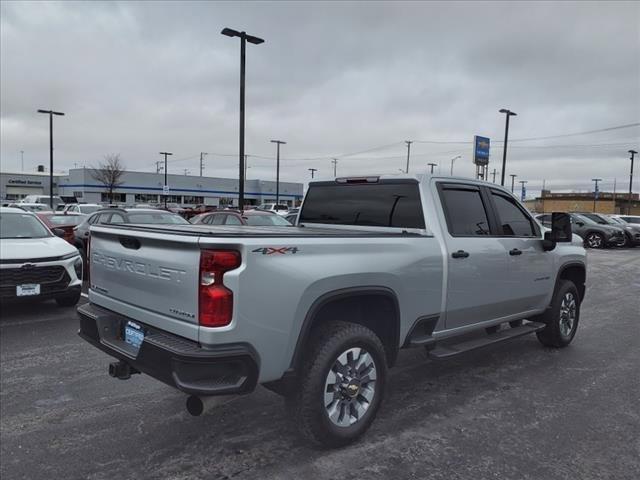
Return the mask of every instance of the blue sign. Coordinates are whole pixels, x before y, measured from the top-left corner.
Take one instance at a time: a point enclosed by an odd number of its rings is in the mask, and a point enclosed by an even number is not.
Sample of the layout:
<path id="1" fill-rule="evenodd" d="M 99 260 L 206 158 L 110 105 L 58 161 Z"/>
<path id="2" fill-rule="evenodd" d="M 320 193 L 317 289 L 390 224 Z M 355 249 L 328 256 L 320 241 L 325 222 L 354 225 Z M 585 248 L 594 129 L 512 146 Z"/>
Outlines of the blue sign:
<path id="1" fill-rule="evenodd" d="M 523 202 L 525 201 L 526 193 L 526 188 L 524 184 L 522 185 L 521 194 L 521 201 Z"/>
<path id="2" fill-rule="evenodd" d="M 488 165 L 489 161 L 490 143 L 490 139 L 486 137 L 474 136 L 474 151 L 473 160 L 476 165 Z"/>
<path id="3" fill-rule="evenodd" d="M 595 194 L 595 196 L 596 201 L 599 197 L 599 190 L 598 185 L 596 182 L 594 194 Z"/>

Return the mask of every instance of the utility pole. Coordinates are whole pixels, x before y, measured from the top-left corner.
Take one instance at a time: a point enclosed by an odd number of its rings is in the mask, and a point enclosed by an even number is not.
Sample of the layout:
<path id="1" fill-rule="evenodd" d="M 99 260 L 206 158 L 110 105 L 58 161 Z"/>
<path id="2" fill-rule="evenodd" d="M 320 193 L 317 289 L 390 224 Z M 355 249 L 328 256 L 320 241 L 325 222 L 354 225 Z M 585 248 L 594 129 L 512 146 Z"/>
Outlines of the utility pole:
<path id="1" fill-rule="evenodd" d="M 525 184 L 529 182 L 527 181 L 519 181 L 519 182 L 521 185 L 521 201 L 524 201 L 525 199 L 526 193 Z"/>
<path id="2" fill-rule="evenodd" d="M 638 152 L 634 150 L 630 150 L 627 152 L 631 154 L 630 158 L 631 162 L 630 176 L 629 189 L 628 206 L 627 211 L 627 215 L 631 215 L 632 190 L 633 175 L 634 159 L 634 155 L 639 153 Z"/>
<path id="3" fill-rule="evenodd" d="M 224 28 L 220 33 L 229 37 L 239 37 L 241 41 L 240 64 L 240 111 L 239 156 L 239 208 L 242 212 L 244 208 L 244 175 L 245 171 L 244 164 L 245 152 L 244 154 L 245 126 L 245 74 L 246 42 L 256 45 L 264 43 L 264 39 L 247 34 L 245 31 L 238 31 L 228 28 Z"/>
<path id="4" fill-rule="evenodd" d="M 209 153 L 205 152 L 201 152 L 200 155 L 200 177 L 204 176 L 203 175 L 204 166 L 203 161 L 203 157 Z"/>
<path id="5" fill-rule="evenodd" d="M 505 134 L 503 148 L 503 157 L 501 177 L 501 185 L 504 186 L 506 167 L 507 146 L 509 127 L 509 122 L 510 116 L 516 116 L 517 114 L 507 109 L 502 109 L 498 112 L 506 114 Z"/>
<path id="6" fill-rule="evenodd" d="M 163 190 L 164 204 L 165 210 L 167 207 L 167 195 L 166 191 L 168 188 L 167 172 L 168 168 L 167 162 L 167 158 L 169 155 L 173 155 L 173 153 L 169 152 L 159 152 L 159 154 L 164 155 L 164 183 Z"/>
<path id="7" fill-rule="evenodd" d="M 187 176 L 189 172 L 189 171 L 186 167 L 184 170 L 184 175 Z"/>
<path id="8" fill-rule="evenodd" d="M 308 169 L 311 173 L 311 177 L 313 180 L 315 172 L 319 169 L 313 168 L 308 168 Z"/>
<path id="9" fill-rule="evenodd" d="M 247 176 L 247 172 L 248 168 L 251 168 L 248 165 L 248 156 L 250 155 L 245 155 L 244 158 L 244 176 L 246 181 Z"/>
<path id="10" fill-rule="evenodd" d="M 405 142 L 407 146 L 407 156 L 406 169 L 405 173 L 408 174 L 409 172 L 410 153 L 410 148 L 413 141 L 405 141 Z"/>
<path id="11" fill-rule="evenodd" d="M 337 167 L 338 159 L 333 157 L 332 162 L 334 170 L 334 178 L 337 177 Z"/>
<path id="12" fill-rule="evenodd" d="M 511 191 L 513 194 L 514 190 L 515 178 L 518 176 L 514 174 L 512 174 L 510 175 L 512 180 L 511 185 Z M 494 182 L 495 184 L 495 181 Z"/>
<path id="13" fill-rule="evenodd" d="M 66 115 L 62 112 L 58 112 L 51 110 L 47 110 L 39 109 L 37 113 L 48 114 L 49 116 L 50 150 L 50 160 L 49 183 L 49 197 L 50 208 L 55 211 L 53 204 L 53 115 L 62 116 Z"/>
<path id="14" fill-rule="evenodd" d="M 598 197 L 599 191 L 598 186 L 598 182 L 602 181 L 602 179 L 596 178 L 597 179 L 592 179 L 593 182 L 595 182 L 594 194 L 593 211 L 595 214 L 596 210 L 596 202 Z"/>
<path id="15" fill-rule="evenodd" d="M 438 165 L 439 164 L 432 163 L 428 163 L 428 165 L 430 168 L 430 173 L 433 174 L 434 168 L 434 167 Z"/>
<path id="16" fill-rule="evenodd" d="M 279 203 L 279 181 L 280 159 L 280 145 L 286 144 L 286 142 L 285 141 L 277 140 L 271 140 L 271 143 L 275 143 L 277 146 L 277 155 L 276 178 L 276 205 L 280 204 Z"/>
<path id="17" fill-rule="evenodd" d="M 24 172 L 24 150 L 22 150 L 20 151 L 21 155 L 21 171 Z"/>
<path id="18" fill-rule="evenodd" d="M 492 173 L 493 178 L 493 182 L 495 185 L 495 178 L 497 173 L 497 169 L 496 171 L 495 167 Z"/>

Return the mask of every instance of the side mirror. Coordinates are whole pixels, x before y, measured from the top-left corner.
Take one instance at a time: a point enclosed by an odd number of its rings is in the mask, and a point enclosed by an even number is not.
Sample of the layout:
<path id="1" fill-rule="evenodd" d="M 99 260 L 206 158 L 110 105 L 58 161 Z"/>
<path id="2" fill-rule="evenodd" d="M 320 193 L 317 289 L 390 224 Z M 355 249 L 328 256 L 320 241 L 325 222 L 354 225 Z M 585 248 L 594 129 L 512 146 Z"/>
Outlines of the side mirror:
<path id="1" fill-rule="evenodd" d="M 572 241 L 572 236 L 571 217 L 567 213 L 559 212 L 553 212 L 551 226 L 551 231 L 544 234 L 543 247 L 546 251 L 554 250 L 556 243 L 567 243 Z"/>
<path id="2" fill-rule="evenodd" d="M 58 237 L 63 238 L 64 238 L 65 234 L 65 232 L 63 229 L 57 228 L 53 228 L 52 231 L 53 234 Z"/>

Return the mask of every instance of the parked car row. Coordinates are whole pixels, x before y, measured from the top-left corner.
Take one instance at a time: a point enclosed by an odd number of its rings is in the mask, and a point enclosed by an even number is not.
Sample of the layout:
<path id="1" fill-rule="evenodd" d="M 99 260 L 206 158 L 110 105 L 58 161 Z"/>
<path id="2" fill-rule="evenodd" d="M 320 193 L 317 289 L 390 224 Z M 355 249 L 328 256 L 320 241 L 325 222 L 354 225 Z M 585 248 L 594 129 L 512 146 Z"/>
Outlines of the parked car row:
<path id="1" fill-rule="evenodd" d="M 586 212 L 584 213 L 570 213 L 573 232 L 582 238 L 586 247 L 591 248 L 624 247 L 634 247 L 640 245 L 640 217 L 617 215 L 608 215 Z M 541 214 L 536 216 L 537 220 L 547 227 L 551 226 L 551 214 Z"/>

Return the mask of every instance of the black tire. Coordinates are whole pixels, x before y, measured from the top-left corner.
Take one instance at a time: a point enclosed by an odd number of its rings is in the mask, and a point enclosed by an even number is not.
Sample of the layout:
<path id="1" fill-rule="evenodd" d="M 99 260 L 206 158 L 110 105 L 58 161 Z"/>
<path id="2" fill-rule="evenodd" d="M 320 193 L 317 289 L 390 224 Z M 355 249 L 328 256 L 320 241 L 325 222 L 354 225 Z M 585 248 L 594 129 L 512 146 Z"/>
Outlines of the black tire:
<path id="1" fill-rule="evenodd" d="M 549 308 L 541 317 L 535 319 L 546 324 L 546 328 L 536 333 L 538 340 L 544 345 L 549 347 L 560 348 L 565 347 L 570 344 L 574 337 L 578 327 L 580 312 L 580 299 L 578 291 L 575 285 L 570 280 L 560 280 Z M 563 318 L 563 312 L 561 311 L 565 305 L 569 305 L 569 297 L 571 297 L 575 303 L 574 318 L 570 328 L 567 332 L 567 324 Z"/>
<path id="2" fill-rule="evenodd" d="M 313 342 L 300 370 L 299 382 L 286 397 L 286 406 L 304 438 L 317 445 L 332 448 L 343 446 L 353 442 L 365 432 L 373 422 L 384 396 L 387 372 L 387 366 L 384 348 L 378 336 L 367 328 L 358 324 L 337 321 L 324 324 L 312 333 Z M 351 348 L 360 348 L 365 350 L 373 360 L 376 374 L 371 401 L 365 402 L 368 406 L 363 415 L 350 426 L 338 426 L 330 419 L 325 402 L 326 384 L 329 374 L 337 363 L 339 357 Z M 358 392 L 355 396 L 358 401 L 367 400 Z M 342 393 L 329 393 L 337 397 Z"/>
<path id="3" fill-rule="evenodd" d="M 602 234 L 595 232 L 590 232 L 586 235 L 584 243 L 586 247 L 590 248 L 601 249 L 606 247 L 606 242 L 604 237 Z"/>
<path id="4" fill-rule="evenodd" d="M 81 296 L 80 292 L 69 295 L 62 296 L 55 298 L 55 299 L 59 307 L 71 307 L 75 305 L 79 302 Z"/>

